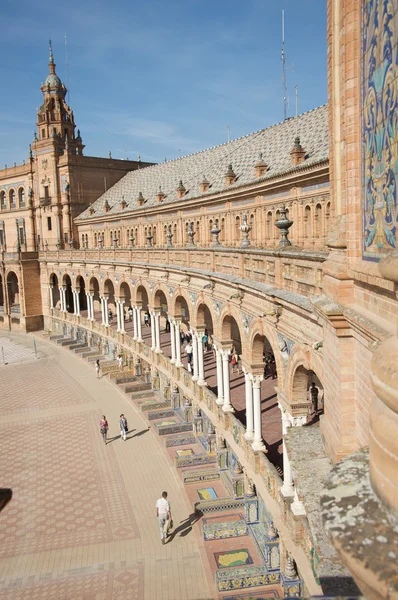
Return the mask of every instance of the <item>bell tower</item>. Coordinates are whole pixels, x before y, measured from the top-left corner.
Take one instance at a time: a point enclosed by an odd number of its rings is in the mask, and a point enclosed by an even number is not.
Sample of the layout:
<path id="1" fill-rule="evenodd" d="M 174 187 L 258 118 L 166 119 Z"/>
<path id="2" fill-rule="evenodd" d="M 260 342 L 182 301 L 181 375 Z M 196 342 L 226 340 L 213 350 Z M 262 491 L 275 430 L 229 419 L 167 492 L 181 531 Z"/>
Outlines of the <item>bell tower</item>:
<path id="1" fill-rule="evenodd" d="M 65 101 L 67 90 L 56 73 L 51 41 L 50 39 L 49 46 L 49 73 L 41 88 L 44 97 L 44 101 L 37 114 L 37 132 L 35 136 L 35 142 L 45 142 L 45 145 L 55 145 L 60 148 L 66 148 L 74 154 L 83 154 L 83 145 L 79 130 L 75 136 L 75 125 L 73 112 Z"/>

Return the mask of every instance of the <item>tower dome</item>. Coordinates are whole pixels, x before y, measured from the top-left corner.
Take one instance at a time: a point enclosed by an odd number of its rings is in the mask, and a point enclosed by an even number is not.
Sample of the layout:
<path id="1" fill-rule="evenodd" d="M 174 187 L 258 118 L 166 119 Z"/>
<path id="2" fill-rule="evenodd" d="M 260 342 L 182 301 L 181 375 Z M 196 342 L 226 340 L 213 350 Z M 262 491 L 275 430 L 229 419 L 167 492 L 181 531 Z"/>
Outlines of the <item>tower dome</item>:
<path id="1" fill-rule="evenodd" d="M 50 55 L 49 56 L 49 73 L 46 79 L 41 88 L 43 93 L 50 92 L 56 92 L 61 94 L 65 97 L 67 91 L 65 86 L 61 80 L 58 76 L 55 71 L 56 64 L 54 62 L 51 40 L 49 42 Z"/>

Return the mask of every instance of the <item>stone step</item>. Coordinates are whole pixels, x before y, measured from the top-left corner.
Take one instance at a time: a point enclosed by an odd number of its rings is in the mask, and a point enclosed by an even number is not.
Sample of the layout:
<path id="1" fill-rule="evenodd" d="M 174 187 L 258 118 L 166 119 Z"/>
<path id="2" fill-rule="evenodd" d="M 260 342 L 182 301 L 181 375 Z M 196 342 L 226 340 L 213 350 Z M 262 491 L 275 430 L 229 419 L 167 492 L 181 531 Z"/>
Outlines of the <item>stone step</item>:
<path id="1" fill-rule="evenodd" d="M 191 433 L 191 434 L 187 433 L 189 434 L 184 434 L 173 436 L 171 436 L 165 439 L 165 445 L 166 447 L 170 447 L 186 445 L 191 445 L 196 443 L 196 439 L 195 435 Z"/>
<path id="2" fill-rule="evenodd" d="M 217 570 L 215 574 L 215 578 L 217 590 L 221 592 L 233 591 L 250 588 L 271 585 L 278 585 L 281 579 L 281 575 L 280 572 L 268 572 L 265 566 L 251 566 L 236 567 L 236 568 L 231 567 Z"/>
<path id="3" fill-rule="evenodd" d="M 155 397 L 153 391 L 151 390 L 144 390 L 140 391 L 137 391 L 130 393 L 130 398 L 133 400 L 147 399 L 153 397 Z"/>
<path id="4" fill-rule="evenodd" d="M 178 457 L 175 458 L 175 467 L 180 468 L 197 466 L 206 465 L 211 465 L 216 464 L 216 454 L 205 454 L 197 455 L 193 454 L 188 456 Z"/>
<path id="5" fill-rule="evenodd" d="M 78 343 L 69 345 L 69 350 L 75 351 L 79 349 L 84 349 L 88 348 L 88 345 L 86 343 L 80 342 L 82 343 Z"/>
<path id="6" fill-rule="evenodd" d="M 103 374 L 110 374 L 115 372 L 119 372 L 119 368 L 117 364 L 113 365 L 107 365 L 103 366 L 101 362 L 101 369 Z"/>
<path id="7" fill-rule="evenodd" d="M 157 427 L 157 429 L 159 436 L 169 435 L 171 434 L 189 431 L 192 431 L 193 427 L 192 423 L 176 423 L 174 424 Z"/>
<path id="8" fill-rule="evenodd" d="M 211 468 L 209 469 L 198 469 L 182 471 L 182 478 L 184 484 L 191 484 L 201 482 L 215 481 L 220 479 L 220 472 L 215 468 Z"/>
<path id="9" fill-rule="evenodd" d="M 121 387 L 126 394 L 130 393 L 134 393 L 140 391 L 147 391 L 151 390 L 151 385 L 141 381 L 137 381 L 137 382 L 130 383 L 121 385 Z"/>
<path id="10" fill-rule="evenodd" d="M 144 412 L 152 410 L 159 410 L 171 408 L 171 404 L 170 401 L 156 401 L 152 402 L 148 401 L 146 402 L 142 402 L 140 405 L 140 409 Z M 158 400 L 155 397 L 154 400 Z"/>
<path id="11" fill-rule="evenodd" d="M 120 385 L 124 383 L 128 383 L 133 382 L 138 380 L 137 375 L 136 377 L 132 371 L 123 371 L 122 373 L 112 374 L 110 377 L 113 383 L 117 384 L 115 385 Z"/>
<path id="12" fill-rule="evenodd" d="M 167 410 L 162 410 L 148 411 L 146 417 L 147 415 L 148 420 L 165 419 L 175 416 L 175 413 L 173 409 L 165 409 Z"/>
<path id="13" fill-rule="evenodd" d="M 55 335 L 50 335 L 49 339 L 52 341 L 56 341 L 56 340 L 64 338 L 64 336 L 62 335 L 58 335 L 59 334 Z"/>
<path id="14" fill-rule="evenodd" d="M 83 352 L 83 357 L 89 362 L 94 362 L 99 358 L 101 362 L 101 365 L 104 359 L 103 354 L 98 351 L 90 351 L 92 352 L 88 352 L 87 355 L 84 353 Z"/>
<path id="15" fill-rule="evenodd" d="M 57 344 L 58 344 L 64 347 L 65 346 L 69 346 L 77 343 L 75 339 L 65 339 L 63 340 L 57 340 Z"/>
<path id="16" fill-rule="evenodd" d="M 81 354 L 85 352 L 92 352 L 93 350 L 87 344 L 83 347 L 78 347 L 74 349 L 74 352 L 77 354 Z"/>

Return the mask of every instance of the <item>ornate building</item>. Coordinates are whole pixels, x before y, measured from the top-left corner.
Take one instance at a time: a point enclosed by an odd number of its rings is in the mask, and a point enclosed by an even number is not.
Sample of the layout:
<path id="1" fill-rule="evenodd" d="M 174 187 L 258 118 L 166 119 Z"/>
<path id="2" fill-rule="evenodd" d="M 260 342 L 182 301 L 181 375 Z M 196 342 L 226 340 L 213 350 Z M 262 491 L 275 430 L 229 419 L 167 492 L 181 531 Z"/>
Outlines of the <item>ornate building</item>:
<path id="1" fill-rule="evenodd" d="M 337 504 L 343 490 L 318 498 L 325 481 L 336 482 L 339 460 L 373 442 L 372 483 L 388 516 L 396 514 L 397 464 L 397 410 L 396 362 L 387 360 L 383 372 L 383 348 L 398 357 L 393 337 L 398 323 L 396 261 L 397 91 L 397 0 L 328 0 L 329 104 L 226 144 L 176 160 L 129 172 L 74 219 L 76 248 L 46 247 L 40 251 L 40 308 L 45 328 L 59 340 L 92 357 L 123 355 L 132 379 L 142 376 L 159 401 L 144 408 L 166 438 L 166 445 L 199 444 L 202 451 L 195 459 L 176 460 L 177 467 L 204 467 L 203 477 L 221 478 L 231 495 L 228 499 L 209 498 L 195 507 L 203 513 L 244 510 L 244 524 L 260 548 L 265 564 L 230 570 L 221 568 L 214 574 L 218 592 L 277 584 L 286 595 L 358 594 L 350 574 L 341 563 L 321 524 L 321 513 L 336 540 L 342 514 L 351 507 Z M 385 566 L 382 576 L 387 592 L 377 595 L 363 575 L 363 563 L 356 572 L 347 550 L 356 535 L 335 544 L 340 556 L 369 597 L 387 598 L 397 587 L 392 528 L 386 525 L 380 537 L 388 541 L 388 552 L 377 551 Z M 188 364 L 180 334 L 192 336 L 192 367 Z M 20 290 L 21 280 L 17 278 L 9 289 Z M 363 530 L 357 546 L 372 533 Z M 80 141 L 75 139 L 75 156 L 79 157 Z M 379 356 L 380 369 L 375 368 L 374 356 Z M 14 306 L 8 290 L 8 308 Z M 152 317 L 147 328 L 144 313 Z"/>

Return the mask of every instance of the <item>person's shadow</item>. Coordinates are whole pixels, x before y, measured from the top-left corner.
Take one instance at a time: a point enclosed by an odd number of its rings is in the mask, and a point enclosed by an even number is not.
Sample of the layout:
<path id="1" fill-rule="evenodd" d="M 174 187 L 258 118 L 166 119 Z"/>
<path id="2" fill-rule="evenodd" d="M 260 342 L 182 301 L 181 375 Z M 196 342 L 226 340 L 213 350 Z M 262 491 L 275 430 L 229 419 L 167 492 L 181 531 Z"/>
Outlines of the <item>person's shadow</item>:
<path id="1" fill-rule="evenodd" d="M 180 537 L 184 537 L 188 535 L 191 531 L 194 524 L 199 521 L 203 514 L 200 510 L 196 512 L 192 513 L 183 521 L 181 521 L 179 526 L 174 529 L 168 536 L 168 543 L 170 542 L 179 534 Z"/>

